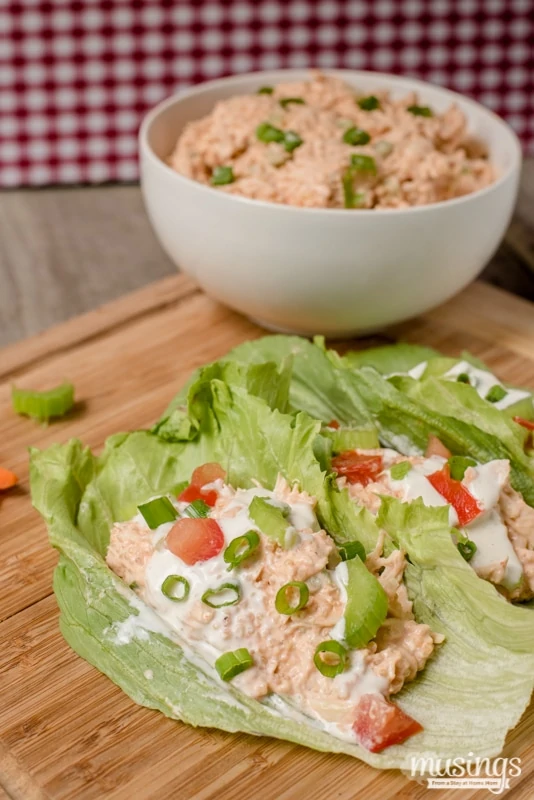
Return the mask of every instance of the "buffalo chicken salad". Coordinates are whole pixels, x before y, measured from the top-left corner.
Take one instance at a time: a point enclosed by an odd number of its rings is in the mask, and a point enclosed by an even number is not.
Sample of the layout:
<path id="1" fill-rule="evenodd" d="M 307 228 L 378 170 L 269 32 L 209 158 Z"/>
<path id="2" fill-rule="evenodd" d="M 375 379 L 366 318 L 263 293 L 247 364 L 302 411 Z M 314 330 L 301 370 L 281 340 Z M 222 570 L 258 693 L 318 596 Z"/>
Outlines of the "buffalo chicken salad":
<path id="1" fill-rule="evenodd" d="M 444 757 L 497 755 L 527 706 L 534 686 L 533 564 L 534 472 L 532 454 L 532 394 L 500 382 L 472 358 L 446 359 L 432 351 L 405 345 L 338 356 L 319 339 L 313 343 L 296 337 L 272 336 L 239 346 L 221 360 L 198 370 L 151 430 L 115 434 L 98 457 L 76 440 L 31 453 L 32 500 L 47 522 L 51 544 L 61 553 L 54 580 L 62 633 L 71 646 L 140 703 L 189 724 L 281 738 L 319 750 L 347 754 L 380 768 L 407 768 L 413 755 L 432 753 Z M 515 400 L 503 408 L 501 391 L 488 400 L 474 369 Z"/>

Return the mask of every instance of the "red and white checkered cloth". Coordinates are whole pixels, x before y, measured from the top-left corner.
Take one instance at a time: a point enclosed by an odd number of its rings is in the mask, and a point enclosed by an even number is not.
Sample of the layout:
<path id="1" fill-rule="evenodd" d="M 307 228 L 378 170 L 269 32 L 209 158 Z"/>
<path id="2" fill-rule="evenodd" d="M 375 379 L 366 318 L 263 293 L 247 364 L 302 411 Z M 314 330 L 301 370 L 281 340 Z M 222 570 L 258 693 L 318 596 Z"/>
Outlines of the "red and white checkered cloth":
<path id="1" fill-rule="evenodd" d="M 136 180 L 137 176 L 136 133 L 143 114 L 162 98 L 187 85 L 231 73 L 286 67 L 353 68 L 386 71 L 419 77 L 472 96 L 505 117 L 522 139 L 526 151 L 534 154 L 533 85 L 534 0 L 320 0 L 311 3 L 300 0 L 245 2 L 241 0 L 182 2 L 159 0 L 57 0 L 53 2 L 3 0 L 0 4 L 0 186 Z"/>

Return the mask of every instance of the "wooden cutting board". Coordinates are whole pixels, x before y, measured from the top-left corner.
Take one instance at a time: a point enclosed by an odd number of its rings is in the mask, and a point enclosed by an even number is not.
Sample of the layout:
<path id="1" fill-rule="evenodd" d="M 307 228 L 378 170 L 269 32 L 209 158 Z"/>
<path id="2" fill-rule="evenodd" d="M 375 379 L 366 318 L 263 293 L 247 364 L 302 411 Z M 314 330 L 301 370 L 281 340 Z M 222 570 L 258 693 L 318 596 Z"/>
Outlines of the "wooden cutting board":
<path id="1" fill-rule="evenodd" d="M 346 756 L 321 754 L 285 742 L 187 727 L 136 705 L 105 677 L 71 651 L 59 634 L 57 608 L 50 584 L 57 554 L 48 546 L 44 524 L 31 506 L 29 495 L 27 449 L 79 437 L 98 451 L 108 435 L 118 431 L 150 426 L 195 367 L 219 357 L 238 343 L 263 334 L 255 325 L 210 300 L 184 276 L 173 276 L 116 302 L 0 352 L 0 464 L 14 470 L 20 477 L 19 486 L 0 499 L 0 796 L 19 800 L 50 799 L 177 800 L 252 800 L 285 800 L 304 797 L 308 800 L 414 798 L 477 800 L 490 797 L 487 791 L 430 790 L 395 772 L 379 772 Z M 492 365 L 502 379 L 534 387 L 534 306 L 487 285 L 477 283 L 437 310 L 357 346 L 400 338 L 436 347 L 454 356 L 466 348 Z M 10 384 L 46 389 L 66 378 L 74 382 L 78 401 L 75 411 L 65 419 L 46 428 L 11 413 Z M 504 795 L 515 800 L 530 800 L 534 775 L 534 710 L 533 706 L 507 741 L 505 755 L 521 756 L 523 771 Z"/>

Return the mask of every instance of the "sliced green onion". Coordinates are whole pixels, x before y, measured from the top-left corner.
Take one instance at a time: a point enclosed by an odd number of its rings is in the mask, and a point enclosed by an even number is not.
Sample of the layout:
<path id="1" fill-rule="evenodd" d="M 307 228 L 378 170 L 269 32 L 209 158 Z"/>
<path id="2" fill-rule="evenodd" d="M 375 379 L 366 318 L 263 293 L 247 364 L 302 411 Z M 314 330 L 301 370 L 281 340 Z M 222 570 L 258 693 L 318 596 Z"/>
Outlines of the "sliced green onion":
<path id="1" fill-rule="evenodd" d="M 401 461 L 391 467 L 390 472 L 391 478 L 394 480 L 401 480 L 409 473 L 412 468 L 411 462 L 407 461 Z"/>
<path id="2" fill-rule="evenodd" d="M 229 569 L 235 568 L 254 553 L 259 546 L 260 540 L 258 532 L 251 530 L 246 533 L 232 540 L 225 550 L 223 554 L 224 561 L 229 565 Z"/>
<path id="3" fill-rule="evenodd" d="M 293 131 L 289 130 L 284 133 L 284 149 L 290 153 L 297 148 L 303 144 L 303 141 L 299 134 Z"/>
<path id="4" fill-rule="evenodd" d="M 333 678 L 345 670 L 347 663 L 347 650 L 338 642 L 334 640 L 329 640 L 321 643 L 317 646 L 314 657 L 314 664 L 324 677 Z"/>
<path id="5" fill-rule="evenodd" d="M 351 542 L 347 542 L 340 546 L 339 545 L 338 551 L 342 561 L 348 561 L 358 556 L 364 563 L 366 556 L 365 549 L 360 541 L 353 541 Z"/>
<path id="6" fill-rule="evenodd" d="M 195 500 L 184 509 L 184 514 L 189 517 L 194 518 L 206 518 L 209 514 L 210 510 L 210 506 L 201 499 Z"/>
<path id="7" fill-rule="evenodd" d="M 211 180 L 211 184 L 215 186 L 231 184 L 235 181 L 235 177 L 231 166 L 218 166 L 213 169 Z"/>
<path id="8" fill-rule="evenodd" d="M 159 497 L 138 506 L 138 510 L 142 515 L 151 530 L 155 529 L 161 525 L 173 521 L 178 517 L 178 513 L 172 504 L 168 497 Z"/>
<path id="9" fill-rule="evenodd" d="M 471 383 L 469 375 L 466 373 L 460 373 L 457 377 L 457 382 L 466 383 L 464 384 L 469 384 Z"/>
<path id="10" fill-rule="evenodd" d="M 486 395 L 486 400 L 492 403 L 496 403 L 506 397 L 508 393 L 501 385 L 497 384 L 490 388 L 490 389 Z"/>
<path id="11" fill-rule="evenodd" d="M 263 86 L 258 89 L 257 94 L 259 94 L 272 95 L 274 90 L 272 86 Z"/>
<path id="12" fill-rule="evenodd" d="M 342 178 L 344 198 L 344 204 L 345 208 L 356 208 L 361 206 L 365 199 L 365 194 L 361 192 L 354 192 L 354 173 L 353 168 L 349 166 L 345 171 Z"/>
<path id="13" fill-rule="evenodd" d="M 457 544 L 457 548 L 463 558 L 467 562 L 469 562 L 477 551 L 477 545 L 471 540 L 467 539 L 464 541 L 459 541 Z"/>
<path id="14" fill-rule="evenodd" d="M 304 99 L 297 97 L 289 97 L 287 98 L 283 98 L 279 100 L 280 105 L 285 109 L 291 104 L 305 105 Z"/>
<path id="15" fill-rule="evenodd" d="M 347 129 L 343 135 L 343 142 L 344 142 L 350 145 L 364 145 L 368 143 L 372 137 L 366 131 L 354 126 Z"/>
<path id="16" fill-rule="evenodd" d="M 359 154 L 353 154 L 351 157 L 351 166 L 359 172 L 369 172 L 376 175 L 377 171 L 376 160 L 370 156 Z"/>
<path id="17" fill-rule="evenodd" d="M 477 463 L 475 460 L 469 457 L 459 456 L 455 455 L 448 459 L 448 462 L 450 470 L 450 475 L 452 479 L 460 481 L 464 479 L 465 472 L 468 467 L 476 467 Z"/>
<path id="18" fill-rule="evenodd" d="M 281 614 L 290 615 L 299 611 L 307 604 L 309 597 L 309 590 L 307 584 L 301 581 L 292 581 L 282 586 L 276 594 L 275 603 L 276 610 Z M 298 598 L 294 597 L 298 592 Z"/>
<path id="19" fill-rule="evenodd" d="M 238 584 L 230 583 L 224 583 L 214 589 L 209 589 L 204 592 L 201 598 L 202 602 L 212 608 L 221 608 L 221 607 L 234 605 L 238 603 L 241 597 L 241 592 Z M 226 593 L 232 593 L 233 597 L 229 600 L 224 600 Z"/>
<path id="20" fill-rule="evenodd" d="M 275 127 L 267 122 L 263 122 L 256 129 L 256 135 L 257 139 L 265 143 L 276 142 L 284 142 L 284 131 Z"/>
<path id="21" fill-rule="evenodd" d="M 377 97 L 372 95 L 366 97 L 360 98 L 357 102 L 358 106 L 363 110 L 369 111 L 378 109 L 380 107 L 380 103 Z"/>
<path id="22" fill-rule="evenodd" d="M 170 575 L 162 582 L 161 589 L 162 593 L 169 599 L 175 602 L 182 602 L 186 600 L 190 592 L 190 585 L 186 578 L 179 575 Z"/>
<path id="23" fill-rule="evenodd" d="M 415 116 L 429 117 L 433 117 L 433 112 L 431 108 L 427 106 L 410 105 L 406 110 Z"/>
<path id="24" fill-rule="evenodd" d="M 63 417 L 74 405 L 74 387 L 72 383 L 66 382 L 48 391 L 37 391 L 22 389 L 12 386 L 12 407 L 17 414 L 29 416 L 43 422 L 47 422 L 51 417 Z"/>
<path id="25" fill-rule="evenodd" d="M 222 680 L 228 681 L 249 668 L 253 665 L 253 659 L 247 648 L 240 648 L 234 651 L 228 651 L 216 659 L 215 664 L 218 673 Z"/>

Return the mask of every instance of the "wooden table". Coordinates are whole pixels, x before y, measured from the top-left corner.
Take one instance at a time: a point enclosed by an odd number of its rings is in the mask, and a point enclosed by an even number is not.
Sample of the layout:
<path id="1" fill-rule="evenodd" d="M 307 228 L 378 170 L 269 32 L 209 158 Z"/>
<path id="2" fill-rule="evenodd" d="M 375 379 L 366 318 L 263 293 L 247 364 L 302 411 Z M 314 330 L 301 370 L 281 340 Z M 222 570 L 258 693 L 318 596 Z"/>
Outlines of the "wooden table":
<path id="1" fill-rule="evenodd" d="M 88 310 L 174 272 L 175 268 L 156 241 L 145 213 L 139 188 L 135 186 L 34 190 L 4 192 L 0 199 L 0 346 L 41 331 L 56 323 Z M 534 157 L 525 162 L 520 196 L 514 220 L 500 249 L 484 273 L 485 279 L 534 301 Z"/>
<path id="2" fill-rule="evenodd" d="M 379 772 L 348 757 L 317 753 L 285 742 L 188 727 L 135 704 L 107 679 L 68 648 L 59 632 L 57 607 L 50 582 L 57 555 L 48 544 L 43 520 L 30 507 L 27 446 L 44 447 L 76 436 L 98 451 L 109 434 L 149 426 L 196 366 L 216 358 L 240 342 L 263 334 L 254 324 L 211 300 L 183 275 L 172 275 L 113 303 L 4 350 L 0 362 L 0 461 L 18 474 L 21 483 L 0 500 L 0 800 L 178 800 L 298 800 L 353 800 L 358 796 L 370 800 L 488 800 L 488 790 L 432 790 L 408 781 L 399 771 Z M 430 345 L 455 356 L 464 348 L 490 363 L 504 380 L 534 387 L 534 317 L 531 303 L 477 282 L 442 307 L 387 332 L 389 336 Z M 10 383 L 33 386 L 58 382 L 67 375 L 77 387 L 78 407 L 73 413 L 46 428 L 11 412 Z M 534 710 L 533 706 L 507 740 L 504 755 L 522 758 L 522 773 L 506 794 L 506 800 L 531 800 L 534 775 Z"/>

